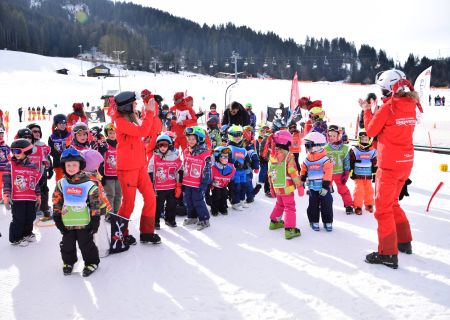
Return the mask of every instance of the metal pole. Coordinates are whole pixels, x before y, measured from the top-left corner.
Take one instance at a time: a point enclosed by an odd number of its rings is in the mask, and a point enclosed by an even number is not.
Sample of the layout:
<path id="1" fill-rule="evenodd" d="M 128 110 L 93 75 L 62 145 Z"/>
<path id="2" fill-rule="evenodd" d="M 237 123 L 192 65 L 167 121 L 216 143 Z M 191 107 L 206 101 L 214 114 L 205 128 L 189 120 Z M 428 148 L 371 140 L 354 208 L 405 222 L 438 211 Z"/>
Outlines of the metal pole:
<path id="1" fill-rule="evenodd" d="M 120 55 L 126 52 L 124 51 L 119 51 L 117 50 L 112 52 L 115 53 L 117 55 L 118 65 L 119 79 L 119 91 L 121 91 L 121 76 L 119 64 L 120 64 Z"/>
<path id="2" fill-rule="evenodd" d="M 81 76 L 83 76 L 83 72 L 82 59 L 82 47 L 81 43 L 78 47 L 80 48 L 80 62 L 81 72 Z"/>
<path id="3" fill-rule="evenodd" d="M 229 88 L 234 85 L 238 82 L 237 69 L 237 60 L 241 58 L 240 57 L 238 53 L 234 51 L 233 50 L 231 58 L 234 63 L 235 67 L 235 81 L 226 88 L 225 97 L 225 104 L 224 108 L 228 107 L 227 106 L 227 93 Z"/>

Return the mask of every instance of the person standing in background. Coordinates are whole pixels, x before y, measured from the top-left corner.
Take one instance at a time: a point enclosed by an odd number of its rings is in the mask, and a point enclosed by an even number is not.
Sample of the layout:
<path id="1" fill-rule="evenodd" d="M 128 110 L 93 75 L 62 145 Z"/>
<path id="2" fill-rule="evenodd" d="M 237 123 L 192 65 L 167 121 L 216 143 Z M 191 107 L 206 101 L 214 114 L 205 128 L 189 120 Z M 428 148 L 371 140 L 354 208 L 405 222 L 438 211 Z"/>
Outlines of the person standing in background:
<path id="1" fill-rule="evenodd" d="M 18 108 L 19 122 L 23 122 L 22 121 L 23 108 L 21 107 Z"/>

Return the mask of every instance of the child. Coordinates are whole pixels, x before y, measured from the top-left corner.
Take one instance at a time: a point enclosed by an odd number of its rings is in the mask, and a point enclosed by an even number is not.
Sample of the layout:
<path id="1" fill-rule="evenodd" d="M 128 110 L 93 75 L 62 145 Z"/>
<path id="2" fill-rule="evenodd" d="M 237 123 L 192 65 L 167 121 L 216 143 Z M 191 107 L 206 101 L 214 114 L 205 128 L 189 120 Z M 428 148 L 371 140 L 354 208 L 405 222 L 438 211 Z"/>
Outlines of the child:
<path id="1" fill-rule="evenodd" d="M 211 213 L 213 216 L 217 216 L 219 212 L 224 215 L 228 215 L 227 207 L 228 191 L 227 187 L 230 182 L 233 178 L 236 170 L 234 166 L 228 163 L 229 159 L 229 153 L 231 152 L 231 148 L 226 146 L 220 146 L 214 149 L 214 155 L 215 161 L 212 167 L 212 183 L 211 188 L 212 192 Z"/>
<path id="2" fill-rule="evenodd" d="M 299 154 L 301 151 L 301 141 L 302 143 L 301 135 L 300 131 L 297 129 L 297 125 L 294 121 L 289 125 L 288 129 L 292 136 L 292 144 L 290 148 L 290 152 L 294 154 L 297 169 L 300 173 Z"/>
<path id="3" fill-rule="evenodd" d="M 42 135 L 41 127 L 37 123 L 32 123 L 27 126 L 28 129 L 31 130 L 32 136 L 33 152 L 29 156 L 29 158 L 39 169 L 42 164 L 42 169 L 43 177 L 41 187 L 41 204 L 39 208 L 38 208 L 43 217 L 40 218 L 41 221 L 46 221 L 51 220 L 51 216 L 50 209 L 48 202 L 49 198 L 49 189 L 46 181 L 51 179 L 53 175 L 53 166 L 50 159 L 50 147 L 41 141 Z"/>
<path id="4" fill-rule="evenodd" d="M 90 132 L 92 137 L 92 141 L 90 143 L 90 148 L 94 150 L 100 151 L 100 149 L 105 148 L 106 148 L 105 140 L 105 136 L 101 133 L 101 128 L 97 126 L 95 126 L 89 129 Z"/>
<path id="5" fill-rule="evenodd" d="M 98 251 L 93 238 L 98 229 L 100 222 L 100 201 L 97 181 L 93 181 L 82 171 L 86 163 L 80 152 L 73 148 L 69 148 L 62 153 L 61 162 L 65 176 L 57 183 L 53 196 L 53 211 L 55 224 L 63 236 L 60 245 L 60 249 L 63 262 L 63 271 L 64 275 L 70 275 L 77 260 L 77 254 L 76 245 L 77 241 L 85 264 L 82 274 L 83 277 L 88 277 L 97 269 L 100 261 Z"/>
<path id="6" fill-rule="evenodd" d="M 253 173 L 258 174 L 260 169 L 259 162 L 259 157 L 256 151 L 256 143 L 254 137 L 254 128 L 251 126 L 245 126 L 243 129 L 243 145 L 247 152 L 246 185 L 245 191 L 246 195 L 246 203 L 253 203 L 255 195 L 260 192 L 261 186 L 258 183 L 254 189 L 253 185 Z"/>
<path id="7" fill-rule="evenodd" d="M 10 225 L 9 241 L 14 245 L 18 245 L 23 247 L 36 240 L 33 231 L 33 223 L 36 217 L 36 208 L 40 203 L 40 185 L 41 173 L 31 161 L 27 157 L 32 153 L 33 145 L 26 139 L 16 139 L 11 145 L 11 151 L 12 155 L 10 163 L 7 166 L 3 177 L 4 179 L 3 198 L 5 205 L 11 204 L 12 216 L 12 221 Z"/>
<path id="8" fill-rule="evenodd" d="M 111 206 L 111 209 L 114 214 L 117 214 L 121 204 L 122 198 L 122 192 L 117 176 L 117 155 L 116 150 L 117 144 L 115 128 L 113 124 L 110 123 L 105 126 L 104 131 L 106 138 L 106 148 L 102 148 L 99 150 L 103 157 L 104 161 L 99 168 L 99 173 L 103 176 L 102 180 L 102 184 L 107 198 Z M 109 215 L 105 219 L 109 220 Z"/>
<path id="9" fill-rule="evenodd" d="M 176 227 L 176 209 L 177 199 L 180 198 L 182 191 L 182 187 L 181 183 L 182 175 L 181 167 L 182 163 L 178 151 L 174 149 L 172 138 L 167 135 L 160 135 L 156 140 L 156 147 L 149 164 L 148 170 L 156 191 L 156 198 L 157 202 L 155 220 L 155 229 L 160 230 L 160 219 L 163 213 L 164 213 L 165 224 L 171 227 Z"/>
<path id="10" fill-rule="evenodd" d="M 362 215 L 363 201 L 365 205 L 365 209 L 371 213 L 373 212 L 374 198 L 374 190 L 372 184 L 374 182 L 377 162 L 377 154 L 376 150 L 372 148 L 371 140 L 364 129 L 359 132 L 358 145 L 352 146 L 349 153 L 351 174 L 351 179 L 355 180 L 355 188 L 353 192 L 355 212 L 358 215 Z"/>
<path id="11" fill-rule="evenodd" d="M 217 107 L 215 103 L 212 103 L 210 106 L 210 110 L 207 115 L 207 120 L 208 120 L 212 117 L 217 117 L 218 120 L 220 120 L 220 114 L 216 111 Z"/>
<path id="12" fill-rule="evenodd" d="M 280 130 L 275 133 L 273 137 L 274 149 L 274 153 L 270 156 L 268 174 L 271 187 L 271 191 L 276 197 L 276 204 L 270 216 L 270 222 L 269 229 L 272 230 L 285 227 L 285 238 L 288 240 L 301 235 L 300 229 L 296 228 L 296 210 L 294 196 L 294 191 L 297 187 L 299 197 L 304 195 L 304 188 L 299 178 L 298 171 L 295 163 L 295 159 L 293 154 L 289 152 L 289 148 L 292 142 L 292 136 L 287 130 Z M 285 212 L 285 221 L 280 219 Z"/>
<path id="13" fill-rule="evenodd" d="M 205 201 L 204 196 L 208 186 L 211 182 L 211 166 L 212 166 L 210 154 L 205 143 L 206 137 L 203 129 L 197 126 L 186 128 L 185 133 L 187 140 L 188 147 L 183 151 L 183 180 L 182 184 L 184 187 L 184 202 L 186 203 L 188 214 L 182 225 L 188 225 L 197 224 L 197 230 L 201 230 L 210 226 L 209 219 L 209 213 Z M 198 217 L 194 216 L 194 207 Z"/>
<path id="14" fill-rule="evenodd" d="M 325 147 L 328 156 L 333 164 L 333 182 L 336 184 L 338 192 L 342 198 L 345 208 L 346 214 L 353 214 L 353 202 L 350 191 L 346 185 L 346 183 L 349 177 L 350 165 L 348 150 L 349 152 L 349 146 L 342 141 L 342 129 L 336 125 L 330 125 L 327 131 L 327 137 L 328 143 Z"/>
<path id="15" fill-rule="evenodd" d="M 60 161 L 61 153 L 66 149 L 67 142 L 70 138 L 70 133 L 66 130 L 67 124 L 67 119 L 65 115 L 61 114 L 56 114 L 53 118 L 53 122 L 52 133 L 48 140 L 48 144 L 50 148 L 50 154 L 53 159 L 53 169 L 55 174 L 55 178 L 56 182 L 60 180 L 63 176 L 63 171 L 60 165 Z"/>
<path id="16" fill-rule="evenodd" d="M 211 141 L 213 150 L 217 147 L 221 145 L 221 136 L 220 131 L 218 127 L 219 118 L 217 117 L 209 117 L 207 121 L 207 131 Z"/>
<path id="17" fill-rule="evenodd" d="M 6 143 L 4 139 L 4 130 L 1 126 L 0 129 L 0 190 L 1 194 L 3 194 L 2 189 L 3 191 L 3 175 L 6 170 L 6 167 L 9 162 L 8 157 L 10 153 L 10 148 Z M 10 210 L 10 204 L 8 204 L 7 209 Z M 4 198 L 0 199 L 0 203 L 3 203 L 3 199 Z"/>
<path id="18" fill-rule="evenodd" d="M 259 156 L 260 170 L 259 174 L 258 179 L 259 184 L 264 184 L 264 192 L 267 197 L 272 198 L 272 195 L 270 191 L 270 186 L 267 173 L 268 169 L 268 164 L 270 151 L 270 147 L 271 133 L 272 135 L 271 129 L 267 126 L 263 126 L 260 131 L 261 142 L 259 142 L 258 151 Z"/>
<path id="19" fill-rule="evenodd" d="M 245 195 L 247 183 L 247 179 L 246 172 L 248 161 L 247 155 L 247 151 L 243 147 L 243 130 L 241 126 L 233 125 L 228 129 L 228 145 L 232 151 L 230 155 L 231 163 L 235 165 L 236 171 L 231 186 L 233 191 L 231 203 L 234 210 L 244 210 L 244 208 L 248 208 L 248 205 L 245 201 Z"/>
<path id="20" fill-rule="evenodd" d="M 87 125 L 83 122 L 78 122 L 72 126 L 72 139 L 69 145 L 79 151 L 90 149 L 89 136 L 89 129 Z"/>
<path id="21" fill-rule="evenodd" d="M 332 232 L 333 214 L 333 206 L 332 208 L 333 199 L 330 193 L 330 185 L 332 180 L 333 164 L 326 154 L 324 148 L 326 141 L 325 137 L 321 134 L 317 132 L 309 132 L 303 139 L 307 154 L 306 158 L 301 166 L 301 182 L 307 181 L 307 185 L 309 189 L 309 204 L 307 209 L 307 213 L 311 228 L 315 231 L 320 231 L 319 218 L 321 212 L 323 225 L 328 232 Z"/>

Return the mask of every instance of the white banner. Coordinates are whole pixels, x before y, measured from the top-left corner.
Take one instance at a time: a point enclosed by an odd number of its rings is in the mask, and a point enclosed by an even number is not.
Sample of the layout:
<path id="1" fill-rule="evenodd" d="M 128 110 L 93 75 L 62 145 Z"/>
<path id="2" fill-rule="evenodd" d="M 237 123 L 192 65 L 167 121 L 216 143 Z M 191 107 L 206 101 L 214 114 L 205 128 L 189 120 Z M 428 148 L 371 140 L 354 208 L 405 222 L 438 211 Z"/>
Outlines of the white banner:
<path id="1" fill-rule="evenodd" d="M 420 101 L 422 106 L 427 106 L 429 105 L 430 85 L 431 75 L 431 71 L 432 67 L 430 65 L 430 67 L 424 70 L 417 78 L 415 82 L 414 87 L 415 91 L 419 93 Z"/>

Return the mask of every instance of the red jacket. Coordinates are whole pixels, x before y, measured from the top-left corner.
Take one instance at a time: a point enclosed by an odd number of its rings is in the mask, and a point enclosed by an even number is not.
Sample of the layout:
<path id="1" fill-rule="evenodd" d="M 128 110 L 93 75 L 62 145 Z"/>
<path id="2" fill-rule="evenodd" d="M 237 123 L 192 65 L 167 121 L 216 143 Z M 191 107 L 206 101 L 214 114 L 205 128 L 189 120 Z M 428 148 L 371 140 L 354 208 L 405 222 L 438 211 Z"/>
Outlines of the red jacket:
<path id="1" fill-rule="evenodd" d="M 74 113 L 70 113 L 67 118 L 67 127 L 68 131 L 71 131 L 72 126 L 76 124 L 76 123 L 80 121 L 85 123 L 88 124 L 87 117 L 85 116 L 80 116 Z"/>
<path id="2" fill-rule="evenodd" d="M 396 96 L 391 100 L 390 98 L 385 100 L 383 105 L 373 115 L 370 109 L 364 110 L 364 123 L 367 134 L 371 137 L 378 136 L 378 143 L 377 147 L 378 157 L 378 167 L 385 169 L 396 169 L 411 170 L 414 158 L 413 135 L 416 123 L 416 110 L 417 102 L 414 91 L 401 97 Z"/>
<path id="3" fill-rule="evenodd" d="M 147 111 L 144 116 L 142 123 L 140 126 L 129 121 L 119 114 L 115 120 L 117 143 L 117 170 L 132 170 L 139 169 L 147 165 L 145 149 L 143 138 L 149 136 L 152 126 L 154 116 L 153 112 Z"/>

